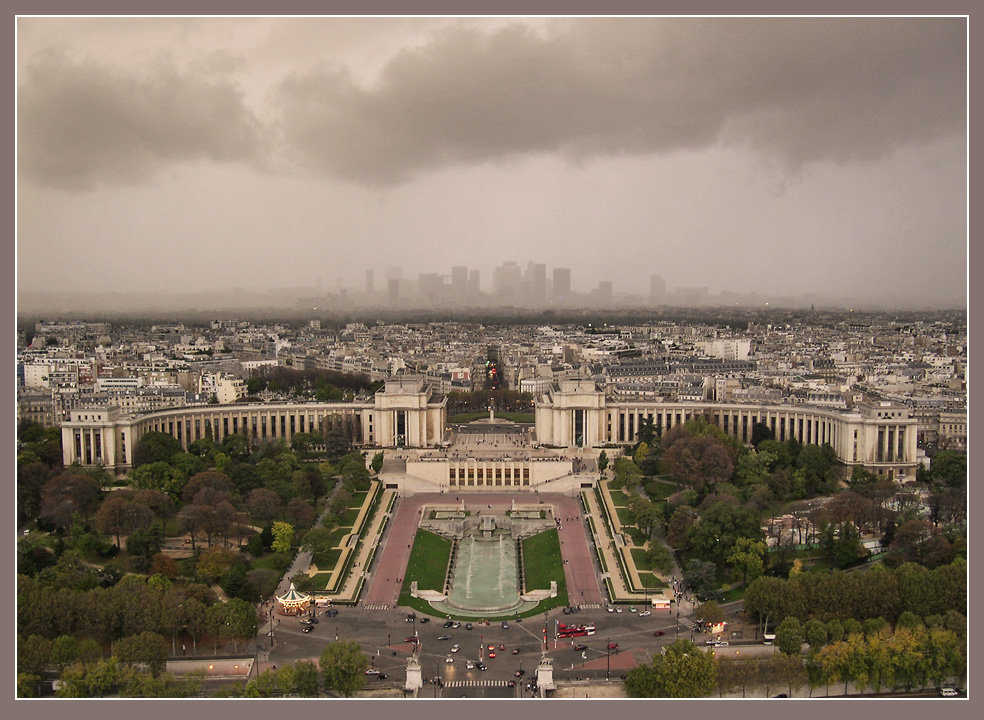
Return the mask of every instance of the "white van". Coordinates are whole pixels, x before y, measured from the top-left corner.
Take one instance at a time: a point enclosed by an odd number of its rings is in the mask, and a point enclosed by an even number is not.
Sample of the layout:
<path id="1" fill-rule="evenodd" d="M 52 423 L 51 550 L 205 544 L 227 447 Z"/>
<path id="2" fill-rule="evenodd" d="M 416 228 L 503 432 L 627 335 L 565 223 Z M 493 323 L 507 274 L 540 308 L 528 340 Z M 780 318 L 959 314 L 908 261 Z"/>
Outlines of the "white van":
<path id="1" fill-rule="evenodd" d="M 940 688 L 940 695 L 944 697 L 956 697 L 959 693 L 953 688 L 948 687 Z"/>

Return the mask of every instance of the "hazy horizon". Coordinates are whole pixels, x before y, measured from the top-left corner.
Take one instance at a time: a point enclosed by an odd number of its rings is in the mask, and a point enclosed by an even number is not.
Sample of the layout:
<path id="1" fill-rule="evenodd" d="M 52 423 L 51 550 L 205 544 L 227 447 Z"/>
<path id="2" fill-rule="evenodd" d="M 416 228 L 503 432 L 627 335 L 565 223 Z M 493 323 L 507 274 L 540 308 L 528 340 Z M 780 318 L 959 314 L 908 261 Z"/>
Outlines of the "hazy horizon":
<path id="1" fill-rule="evenodd" d="M 706 287 L 709 293 L 805 298 L 830 307 L 966 308 L 967 284 L 967 20 L 959 18 L 81 18 L 23 17 L 17 19 L 18 145 L 17 272 L 19 313 L 46 297 L 157 299 L 245 291 L 253 299 L 291 289 L 330 295 L 363 290 L 365 271 L 372 268 L 376 291 L 385 294 L 388 270 L 397 267 L 411 284 L 421 272 L 448 276 L 454 265 L 480 269 L 483 292 L 491 292 L 493 268 L 508 260 L 570 270 L 573 290 L 586 295 L 602 281 L 612 281 L 614 295 L 647 295 L 650 275 L 662 275 L 668 290 Z"/>

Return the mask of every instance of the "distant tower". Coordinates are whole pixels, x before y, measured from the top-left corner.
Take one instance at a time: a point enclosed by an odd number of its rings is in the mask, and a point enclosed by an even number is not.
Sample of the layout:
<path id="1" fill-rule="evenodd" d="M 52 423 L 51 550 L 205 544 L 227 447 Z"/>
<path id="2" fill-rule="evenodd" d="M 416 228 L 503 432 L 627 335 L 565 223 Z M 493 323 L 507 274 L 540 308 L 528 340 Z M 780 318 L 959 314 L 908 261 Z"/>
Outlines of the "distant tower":
<path id="1" fill-rule="evenodd" d="M 468 268 L 464 266 L 453 266 L 451 272 L 451 289 L 452 297 L 457 301 L 463 299 L 466 295 L 468 288 Z"/>
<path id="2" fill-rule="evenodd" d="M 569 297 L 571 293 L 571 271 L 567 268 L 554 268 L 553 273 L 553 297 L 555 300 L 560 299 L 565 299 Z"/>
<path id="3" fill-rule="evenodd" d="M 471 269 L 468 273 L 467 291 L 469 296 L 475 297 L 479 295 L 481 291 L 480 272 L 478 269 Z"/>
<path id="4" fill-rule="evenodd" d="M 660 304 L 665 300 L 666 288 L 665 280 L 659 275 L 651 275 L 650 280 L 649 299 L 651 304 Z"/>
<path id="5" fill-rule="evenodd" d="M 397 278 L 392 278 L 388 280 L 388 296 L 389 304 L 394 305 L 398 303 L 399 299 L 399 294 L 400 280 Z"/>
<path id="6" fill-rule="evenodd" d="M 530 262 L 527 267 L 526 278 L 529 287 L 531 304 L 538 307 L 544 305 L 546 301 L 546 265 L 541 263 L 534 263 Z"/>

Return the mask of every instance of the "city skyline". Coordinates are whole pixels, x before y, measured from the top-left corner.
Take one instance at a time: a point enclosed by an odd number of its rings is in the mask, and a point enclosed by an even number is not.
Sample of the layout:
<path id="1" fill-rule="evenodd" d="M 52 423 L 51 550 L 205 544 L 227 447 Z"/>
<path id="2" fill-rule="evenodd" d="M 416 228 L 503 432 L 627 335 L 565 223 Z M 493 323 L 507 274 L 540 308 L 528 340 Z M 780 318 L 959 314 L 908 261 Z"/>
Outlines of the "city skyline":
<path id="1" fill-rule="evenodd" d="M 473 287 L 455 268 L 478 269 L 482 291 L 495 295 L 494 273 L 505 261 L 546 266 L 535 293 L 550 293 L 554 268 L 570 268 L 572 293 L 649 296 L 651 275 L 663 277 L 667 298 L 680 287 L 766 299 L 771 295 L 903 307 L 965 307 L 967 286 L 966 127 L 966 19 L 962 18 L 18 18 L 18 294 L 22 310 L 40 293 L 182 295 L 246 290 L 256 297 L 282 288 L 365 289 L 371 269 L 375 294 L 388 293 L 387 268 L 402 267 L 403 279 Z"/>

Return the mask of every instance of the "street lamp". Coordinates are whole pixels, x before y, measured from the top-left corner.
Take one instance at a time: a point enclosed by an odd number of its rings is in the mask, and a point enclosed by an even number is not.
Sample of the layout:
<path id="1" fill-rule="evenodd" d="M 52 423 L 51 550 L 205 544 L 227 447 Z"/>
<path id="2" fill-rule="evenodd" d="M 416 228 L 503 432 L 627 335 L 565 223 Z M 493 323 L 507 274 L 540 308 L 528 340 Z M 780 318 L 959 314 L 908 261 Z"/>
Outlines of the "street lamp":
<path id="1" fill-rule="evenodd" d="M 610 681 L 610 661 L 611 647 L 610 638 L 606 638 L 606 681 Z"/>

